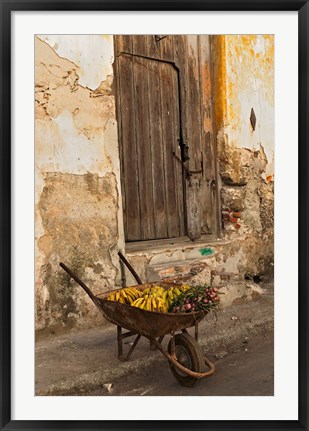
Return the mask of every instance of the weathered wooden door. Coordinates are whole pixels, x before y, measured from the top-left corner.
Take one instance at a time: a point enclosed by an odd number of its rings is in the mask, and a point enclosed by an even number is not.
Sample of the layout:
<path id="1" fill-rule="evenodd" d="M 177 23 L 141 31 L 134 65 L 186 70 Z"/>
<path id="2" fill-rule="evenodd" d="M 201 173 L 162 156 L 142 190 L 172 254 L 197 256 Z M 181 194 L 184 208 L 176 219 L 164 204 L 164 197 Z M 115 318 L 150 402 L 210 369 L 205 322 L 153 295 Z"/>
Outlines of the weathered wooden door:
<path id="1" fill-rule="evenodd" d="M 115 36 L 117 102 L 117 115 L 119 136 L 125 229 L 126 241 L 132 241 L 179 237 L 187 234 L 192 238 L 198 238 L 204 233 L 213 233 L 217 230 L 215 166 L 212 127 L 212 109 L 210 92 L 209 39 L 202 40 L 197 36 Z"/>

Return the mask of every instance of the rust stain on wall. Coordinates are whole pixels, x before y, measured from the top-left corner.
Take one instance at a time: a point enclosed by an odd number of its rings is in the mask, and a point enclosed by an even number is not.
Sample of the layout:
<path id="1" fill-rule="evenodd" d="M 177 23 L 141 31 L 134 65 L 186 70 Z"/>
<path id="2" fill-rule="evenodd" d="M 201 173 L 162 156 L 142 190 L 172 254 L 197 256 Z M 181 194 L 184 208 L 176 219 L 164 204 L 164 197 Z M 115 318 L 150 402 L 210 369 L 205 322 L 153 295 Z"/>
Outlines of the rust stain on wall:
<path id="1" fill-rule="evenodd" d="M 226 87 L 226 37 L 222 35 L 217 36 L 213 36 L 213 58 L 215 59 L 214 64 L 214 74 L 215 78 L 214 85 L 215 111 L 216 125 L 218 131 L 226 122 L 226 111 L 227 107 L 226 92 L 227 94 Z"/>

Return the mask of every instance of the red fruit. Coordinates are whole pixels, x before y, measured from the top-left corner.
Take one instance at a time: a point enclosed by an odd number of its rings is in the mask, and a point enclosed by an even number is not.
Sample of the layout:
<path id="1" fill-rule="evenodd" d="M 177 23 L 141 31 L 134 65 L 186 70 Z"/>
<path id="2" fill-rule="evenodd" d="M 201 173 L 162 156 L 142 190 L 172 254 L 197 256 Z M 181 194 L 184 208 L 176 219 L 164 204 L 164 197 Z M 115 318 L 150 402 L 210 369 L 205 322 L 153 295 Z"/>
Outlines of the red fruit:
<path id="1" fill-rule="evenodd" d="M 217 288 L 213 288 L 214 293 L 215 292 L 218 292 L 218 289 Z"/>
<path id="2" fill-rule="evenodd" d="M 190 311 L 192 307 L 191 304 L 187 303 L 187 305 L 186 303 L 184 307 L 186 311 Z"/>

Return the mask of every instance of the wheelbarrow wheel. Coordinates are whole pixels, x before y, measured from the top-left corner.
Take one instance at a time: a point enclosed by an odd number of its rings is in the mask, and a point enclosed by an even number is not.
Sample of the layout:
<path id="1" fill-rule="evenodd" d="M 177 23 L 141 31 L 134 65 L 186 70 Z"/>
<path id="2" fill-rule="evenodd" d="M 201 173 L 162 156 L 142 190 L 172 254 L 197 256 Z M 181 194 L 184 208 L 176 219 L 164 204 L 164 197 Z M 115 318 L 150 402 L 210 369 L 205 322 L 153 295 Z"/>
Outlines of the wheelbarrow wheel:
<path id="1" fill-rule="evenodd" d="M 205 364 L 202 351 L 199 345 L 195 339 L 190 335 L 186 333 L 182 333 L 180 334 L 176 334 L 175 339 L 175 352 L 177 359 L 179 363 L 192 371 L 203 373 L 206 365 Z M 200 379 L 190 376 L 184 372 L 180 370 L 169 361 L 169 365 L 172 372 L 174 376 L 182 386 L 191 387 L 195 385 Z M 169 353 L 171 353 L 171 340 L 168 346 Z"/>

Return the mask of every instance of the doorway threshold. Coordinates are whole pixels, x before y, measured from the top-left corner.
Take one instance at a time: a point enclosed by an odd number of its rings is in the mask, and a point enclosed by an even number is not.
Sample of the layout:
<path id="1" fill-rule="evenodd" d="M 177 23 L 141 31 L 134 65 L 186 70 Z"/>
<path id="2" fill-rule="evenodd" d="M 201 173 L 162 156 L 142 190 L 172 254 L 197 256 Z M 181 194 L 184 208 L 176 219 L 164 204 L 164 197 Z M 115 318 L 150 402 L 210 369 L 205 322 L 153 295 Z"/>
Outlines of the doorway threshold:
<path id="1" fill-rule="evenodd" d="M 126 253 L 128 254 L 145 253 L 149 252 L 158 251 L 177 249 L 191 249 L 202 246 L 219 244 L 222 245 L 231 242 L 220 238 L 215 235 L 205 235 L 200 238 L 196 240 L 192 240 L 186 236 L 176 238 L 152 240 L 131 242 L 127 242 L 125 246 Z"/>

